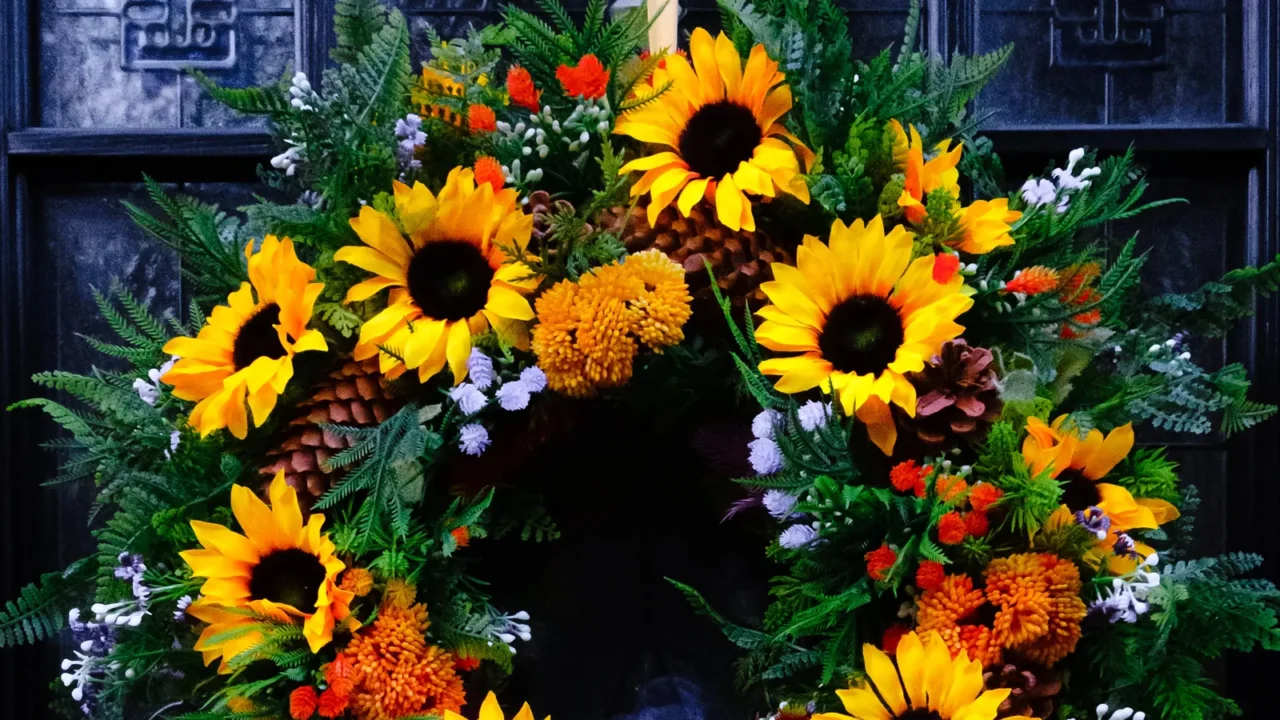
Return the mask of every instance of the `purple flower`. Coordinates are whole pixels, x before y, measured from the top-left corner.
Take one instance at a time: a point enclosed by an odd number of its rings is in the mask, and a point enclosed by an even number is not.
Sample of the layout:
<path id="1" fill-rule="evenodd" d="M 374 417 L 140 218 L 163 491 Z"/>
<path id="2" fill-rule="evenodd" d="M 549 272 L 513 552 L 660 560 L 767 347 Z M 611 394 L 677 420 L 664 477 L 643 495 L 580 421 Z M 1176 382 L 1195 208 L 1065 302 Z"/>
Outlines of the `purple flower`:
<path id="1" fill-rule="evenodd" d="M 520 375 L 520 382 L 524 383 L 532 393 L 540 392 L 546 388 L 547 384 L 547 378 L 545 372 L 534 365 L 523 370 Z"/>
<path id="2" fill-rule="evenodd" d="M 831 404 L 810 400 L 798 410 L 798 417 L 802 428 L 806 431 L 813 431 L 818 428 L 825 426 L 831 414 Z"/>
<path id="3" fill-rule="evenodd" d="M 786 528 L 779 536 L 778 541 L 781 546 L 788 549 L 799 549 L 809 545 L 817 538 L 817 533 L 815 529 L 809 525 L 797 524 Z"/>
<path id="4" fill-rule="evenodd" d="M 755 438 L 760 439 L 772 439 L 775 427 L 783 421 L 783 417 L 781 413 L 772 409 L 766 409 L 755 416 L 752 422 L 752 432 Z"/>
<path id="5" fill-rule="evenodd" d="M 758 475 L 771 475 L 782 469 L 784 464 L 780 449 L 772 439 L 760 438 L 747 443 L 750 451 L 748 460 Z"/>
<path id="6" fill-rule="evenodd" d="M 178 599 L 174 613 L 173 613 L 175 621 L 181 623 L 187 621 L 187 610 L 193 602 L 193 598 L 189 595 L 185 595 Z"/>
<path id="7" fill-rule="evenodd" d="M 1117 557 L 1125 558 L 1126 557 L 1139 561 L 1143 560 L 1141 553 L 1137 552 L 1133 539 L 1127 534 L 1123 532 L 1115 532 L 1117 540 L 1112 550 Z"/>
<path id="8" fill-rule="evenodd" d="M 469 377 L 476 388 L 482 391 L 488 389 L 495 379 L 495 374 L 492 359 L 477 348 L 473 348 L 467 363 Z"/>
<path id="9" fill-rule="evenodd" d="M 504 384 L 497 390 L 496 395 L 503 409 L 510 411 L 524 410 L 530 401 L 530 395 L 533 390 L 522 380 Z"/>
<path id="10" fill-rule="evenodd" d="M 484 426 L 472 423 L 464 426 L 460 429 L 459 442 L 459 449 L 468 455 L 479 456 L 490 446 L 490 439 L 487 431 Z"/>
<path id="11" fill-rule="evenodd" d="M 450 390 L 450 398 L 454 400 L 465 415 L 473 415 L 481 410 L 487 401 L 487 397 L 472 383 L 464 383 Z"/>
<path id="12" fill-rule="evenodd" d="M 1096 506 L 1090 506 L 1084 510 L 1074 512 L 1077 523 L 1096 536 L 1098 540 L 1105 540 L 1111 525 L 1111 521 L 1104 511 Z"/>
<path id="13" fill-rule="evenodd" d="M 767 490 L 763 497 L 762 502 L 768 513 L 773 517 L 778 519 L 782 519 L 790 515 L 796 503 L 796 497 L 790 494 L 774 489 Z"/>

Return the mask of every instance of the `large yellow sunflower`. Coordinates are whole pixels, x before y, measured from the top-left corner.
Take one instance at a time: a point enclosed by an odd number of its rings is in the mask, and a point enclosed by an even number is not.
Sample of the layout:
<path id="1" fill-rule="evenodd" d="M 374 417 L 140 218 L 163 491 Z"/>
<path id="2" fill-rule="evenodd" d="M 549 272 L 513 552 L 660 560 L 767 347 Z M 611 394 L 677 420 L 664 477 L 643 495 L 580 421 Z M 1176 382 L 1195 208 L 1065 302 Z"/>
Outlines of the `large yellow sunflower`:
<path id="1" fill-rule="evenodd" d="M 532 229 L 533 217 L 520 211 L 515 189 L 495 190 L 488 182 L 477 185 L 472 169 L 454 168 L 438 197 L 419 182 L 410 187 L 394 182 L 396 219 L 365 205 L 350 224 L 365 245 L 341 248 L 334 257 L 377 275 L 350 288 L 346 301 L 362 301 L 389 287 L 388 307 L 363 325 L 354 355 L 357 361 L 379 355 L 382 373 L 394 378 L 413 368 L 423 383 L 449 365 L 456 385 L 466 376 L 472 336 L 493 327 L 504 341 L 525 348 L 528 342 L 528 323 L 535 315 L 525 296 L 536 288 L 537 280 L 520 258 L 507 256 L 507 251 L 523 256 Z"/>
<path id="2" fill-rule="evenodd" d="M 479 710 L 477 720 L 504 720 L 505 716 L 498 703 L 496 696 L 493 692 L 489 692 Z M 529 705 L 526 702 L 512 720 L 534 720 L 535 717 Z M 467 720 L 467 718 L 447 709 L 444 713 L 445 720 Z M 549 715 L 545 720 L 550 720 Z"/>
<path id="3" fill-rule="evenodd" d="M 188 609 L 191 614 L 210 623 L 194 647 L 203 653 L 206 664 L 219 657 L 223 659 L 219 672 L 228 672 L 227 661 L 256 644 L 246 635 L 226 632 L 231 628 L 248 620 L 243 610 L 284 622 L 303 621 L 303 634 L 314 653 L 331 641 L 334 623 L 347 618 L 354 593 L 340 588 L 336 579 L 346 566 L 335 554 L 335 544 L 321 532 L 324 515 L 311 514 L 305 525 L 295 490 L 286 483 L 283 471 L 276 474 L 269 488 L 270 507 L 247 487 L 233 485 L 230 505 L 244 535 L 217 524 L 193 520 L 191 526 L 203 548 L 180 553 L 196 577 L 208 578 L 201 589 L 201 598 Z"/>
<path id="4" fill-rule="evenodd" d="M 758 313 L 765 321 L 755 333 L 760 344 L 775 351 L 802 353 L 798 356 L 770 358 L 760 364 L 761 373 L 780 376 L 775 388 L 786 393 L 833 388 L 847 414 L 856 414 L 867 425 L 873 440 L 888 455 L 897 437 L 888 404 L 896 404 L 914 417 L 917 403 L 916 391 L 905 375 L 922 369 L 926 360 L 938 352 L 944 342 L 964 332 L 954 320 L 973 305 L 957 273 L 944 284 L 933 279 L 934 255 L 911 260 L 913 236 L 899 225 L 886 235 L 880 215 L 867 224 L 859 220 L 847 227 L 838 220 L 832 226 L 829 245 L 807 235 L 797 251 L 797 267 L 773 262 L 774 280 L 760 286 L 771 302 Z"/>
<path id="5" fill-rule="evenodd" d="M 1132 423 L 1116 428 L 1105 436 L 1098 429 L 1091 429 L 1082 440 L 1068 424 L 1068 415 L 1061 415 L 1048 425 L 1036 417 L 1028 418 L 1027 434 L 1022 451 L 1028 467 L 1037 474 L 1047 469 L 1049 476 L 1064 483 L 1061 506 L 1047 522 L 1050 527 L 1073 521 L 1077 517 L 1091 521 L 1107 534 L 1097 547 L 1103 553 L 1114 550 L 1120 533 L 1133 529 L 1152 529 L 1179 517 L 1179 510 L 1169 502 L 1154 498 L 1136 498 L 1123 486 L 1101 482 L 1131 450 L 1135 441 Z M 1113 556 L 1107 561 L 1114 571 L 1127 572 L 1137 565 L 1132 557 Z M 1134 540 L 1134 551 L 1145 556 L 1153 552 L 1152 548 Z M 1101 511 L 1106 518 L 1096 517 L 1091 509 Z"/>
<path id="6" fill-rule="evenodd" d="M 246 246 L 249 280 L 228 296 L 228 305 L 215 308 L 196 338 L 176 337 L 164 345 L 164 351 L 181 358 L 160 380 L 174 386 L 173 394 L 184 400 L 199 401 L 188 420 L 203 436 L 224 427 L 243 440 L 247 433 L 246 399 L 256 427 L 264 422 L 293 374 L 293 358 L 296 353 L 313 350 L 327 351 L 326 340 L 318 330 L 308 328 L 315 302 L 324 286 L 314 282 L 315 270 L 298 259 L 291 240 L 266 235 L 258 252 L 252 253 L 252 241 Z"/>
<path id="7" fill-rule="evenodd" d="M 824 713 L 815 715 L 813 720 L 890 720 L 894 718 L 917 720 L 994 720 L 1000 705 L 1010 693 L 1009 688 L 985 690 L 982 663 L 970 660 L 962 649 L 954 660 L 938 632 L 930 632 L 924 640 L 914 631 L 902 636 L 896 650 L 896 663 L 884 652 L 869 644 L 863 646 L 864 669 L 868 678 L 855 687 L 835 691 L 847 713 Z M 1023 716 L 1014 716 L 1007 720 L 1031 720 Z"/>
<path id="8" fill-rule="evenodd" d="M 926 202 L 929 194 L 937 190 L 943 190 L 958 203 L 960 195 L 958 164 L 962 154 L 962 145 L 957 143 L 953 149 L 950 140 L 943 140 L 936 145 L 932 159 L 925 160 L 922 138 L 914 126 L 909 127 L 910 137 L 897 120 L 892 120 L 889 125 L 892 133 L 895 163 L 903 173 L 904 188 L 897 202 L 909 222 L 919 227 L 927 217 Z M 950 247 L 972 254 L 985 254 L 999 247 L 1011 245 L 1015 242 L 1010 233 L 1012 223 L 1021 218 L 1021 212 L 1009 210 L 1007 197 L 991 200 L 979 200 L 964 208 L 958 208 L 960 233 L 946 242 Z"/>
<path id="9" fill-rule="evenodd" d="M 719 221 L 733 230 L 756 229 L 751 204 L 745 193 L 773 198 L 778 189 L 808 203 L 810 198 L 797 155 L 808 165 L 814 155 L 777 121 L 792 107 L 792 93 L 761 44 L 753 48 L 745 67 L 733 43 L 722 32 L 714 41 L 707 31 L 698 27 L 690 37 L 691 62 L 678 54 L 665 57 L 665 67 L 654 70 L 653 87 L 672 86 L 660 97 L 620 116 L 613 132 L 671 149 L 636 159 L 621 168 L 622 173 L 645 171 L 630 191 L 633 197 L 649 192 L 648 221 L 654 224 L 659 213 L 674 201 L 684 216 L 704 197 L 713 197 Z"/>

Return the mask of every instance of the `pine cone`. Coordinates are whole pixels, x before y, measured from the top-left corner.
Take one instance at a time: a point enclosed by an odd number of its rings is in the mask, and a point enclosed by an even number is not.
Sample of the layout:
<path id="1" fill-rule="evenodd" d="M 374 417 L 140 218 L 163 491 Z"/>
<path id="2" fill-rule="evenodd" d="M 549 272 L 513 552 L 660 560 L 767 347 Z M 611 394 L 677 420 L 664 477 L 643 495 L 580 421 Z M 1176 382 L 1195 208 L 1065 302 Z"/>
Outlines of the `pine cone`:
<path id="1" fill-rule="evenodd" d="M 917 415 L 912 419 L 904 413 L 895 413 L 900 429 L 913 432 L 927 452 L 954 446 L 960 439 L 972 444 L 982 440 L 993 422 L 1000 417 L 1003 405 L 999 395 L 996 373 L 992 367 L 993 355 L 988 349 L 970 347 L 962 338 L 945 342 L 939 354 L 929 361 L 921 372 L 912 374 L 908 377 L 917 390 Z"/>
<path id="2" fill-rule="evenodd" d="M 714 270 L 718 287 L 739 306 L 748 301 L 754 306 L 764 305 L 765 297 L 759 289 L 760 284 L 773 279 L 770 262 L 794 263 L 793 254 L 780 243 L 761 231 L 733 231 L 717 222 L 713 210 L 704 202 L 694 206 L 688 217 L 681 217 L 674 205 L 662 210 L 652 228 L 648 222 L 646 205 L 641 204 L 633 207 L 619 206 L 605 211 L 598 220 L 600 224 L 618 234 L 629 252 L 636 253 L 655 246 L 684 268 L 686 280 L 695 299 L 704 301 L 712 297 L 704 261 L 709 261 Z"/>
<path id="3" fill-rule="evenodd" d="M 308 508 L 341 479 L 342 472 L 327 473 L 321 468 L 329 458 L 354 444 L 355 439 L 323 430 L 320 426 L 329 423 L 363 427 L 379 424 L 397 410 L 401 403 L 390 394 L 387 382 L 379 372 L 377 357 L 362 361 L 349 361 L 314 385 L 311 397 L 298 405 L 298 414 L 281 432 L 281 438 L 277 445 L 267 453 L 267 463 L 259 470 L 266 478 L 263 484 L 264 491 L 277 471 L 285 470 L 287 482 L 297 490 L 300 504 Z"/>
<path id="4" fill-rule="evenodd" d="M 997 719 L 1020 715 L 1035 718 L 1050 718 L 1054 711 L 1056 698 L 1062 690 L 1062 678 L 1059 672 L 1031 663 L 1015 659 L 986 669 L 983 676 L 986 689 L 999 689 L 1010 688 L 1011 692 L 998 708 Z"/>
<path id="5" fill-rule="evenodd" d="M 566 210 L 572 212 L 575 207 L 565 199 L 553 200 L 548 192 L 541 190 L 529 194 L 528 208 L 534 219 L 531 237 L 531 248 L 535 254 L 540 254 L 547 249 L 547 259 L 551 259 L 554 255 L 554 249 L 544 247 L 550 234 L 550 216 Z"/>

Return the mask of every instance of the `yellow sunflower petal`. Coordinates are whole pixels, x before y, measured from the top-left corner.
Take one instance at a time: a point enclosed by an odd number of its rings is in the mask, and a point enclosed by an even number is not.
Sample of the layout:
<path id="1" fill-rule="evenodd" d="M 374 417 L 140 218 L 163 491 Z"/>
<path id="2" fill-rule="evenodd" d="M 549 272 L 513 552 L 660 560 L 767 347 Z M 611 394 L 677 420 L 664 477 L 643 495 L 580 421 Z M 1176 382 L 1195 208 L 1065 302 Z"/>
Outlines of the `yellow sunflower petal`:
<path id="1" fill-rule="evenodd" d="M 679 165 L 684 164 L 683 159 L 674 152 L 660 152 L 638 158 L 626 164 L 620 169 L 619 174 L 625 174 L 637 171 L 646 171 L 667 165 Z"/>
<path id="2" fill-rule="evenodd" d="M 959 710 L 973 701 L 984 690 L 984 683 L 982 671 L 982 665 L 979 661 L 965 662 L 967 656 L 962 649 L 961 656 L 954 661 L 954 673 L 951 687 L 940 708 L 940 714 L 944 717 L 955 717 Z"/>
<path id="3" fill-rule="evenodd" d="M 873 396 L 857 407 L 855 414 L 860 421 L 866 426 L 871 441 L 886 455 L 892 455 L 897 436 L 896 424 L 893 419 L 889 406 L 884 402 Z"/>
<path id="4" fill-rule="evenodd" d="M 423 319 L 413 324 L 413 332 L 409 333 L 402 349 L 402 355 L 405 365 L 411 368 L 419 367 L 434 353 L 438 344 L 443 341 L 448 321 Z"/>
<path id="5" fill-rule="evenodd" d="M 836 690 L 836 694 L 847 712 L 857 720 L 891 720 L 892 716 L 881 703 L 874 692 L 866 688 L 851 688 L 847 689 Z"/>
<path id="6" fill-rule="evenodd" d="M 198 541 L 206 548 L 217 552 L 235 560 L 247 563 L 256 563 L 259 559 L 260 555 L 248 538 L 221 525 L 197 520 L 191 520 L 190 525 Z"/>
<path id="7" fill-rule="evenodd" d="M 718 221 L 727 227 L 736 231 L 742 229 L 742 207 L 747 201 L 734 181 L 732 175 L 727 175 L 718 182 L 715 194 L 715 202 Z"/>
<path id="8" fill-rule="evenodd" d="M 282 533 L 271 510 L 252 490 L 240 485 L 233 485 L 231 493 L 231 507 L 233 513 L 248 539 L 261 556 L 279 549 L 286 549 L 294 546 L 294 539 Z"/>
<path id="9" fill-rule="evenodd" d="M 292 544 L 296 544 L 301 541 L 301 535 L 303 524 L 303 519 L 296 492 L 286 481 L 284 471 L 280 470 L 275 475 L 269 487 L 269 498 L 276 525 L 283 536 L 290 539 Z"/>
<path id="10" fill-rule="evenodd" d="M 925 654 L 923 644 L 916 632 L 909 632 L 901 638 L 896 653 L 896 658 L 902 681 L 912 708 L 920 709 L 927 705 L 927 698 L 925 682 Z"/>
<path id="11" fill-rule="evenodd" d="M 252 564 L 234 559 L 213 550 L 189 550 L 178 553 L 191 569 L 192 575 L 196 577 L 225 579 L 232 578 L 249 578 L 252 573 Z"/>
<path id="12" fill-rule="evenodd" d="M 1092 455 L 1083 469 L 1083 474 L 1090 479 L 1098 480 L 1110 473 L 1118 463 L 1126 457 L 1134 445 L 1134 435 L 1132 423 L 1128 423 L 1111 431 Z"/>
<path id="13" fill-rule="evenodd" d="M 478 720 L 504 720 L 504 716 L 501 710 L 495 694 L 491 690 L 486 697 L 481 706 L 478 718 Z"/>
<path id="14" fill-rule="evenodd" d="M 994 690 L 988 690 L 971 703 L 960 709 L 956 714 L 952 716 L 952 720 L 994 720 L 998 711 L 1000 704 L 1007 698 L 1011 691 L 1009 688 Z"/>
<path id="15" fill-rule="evenodd" d="M 532 320 L 535 316 L 532 308 L 526 298 L 513 290 L 497 285 L 490 287 L 485 308 L 504 317 L 516 320 Z"/>
<path id="16" fill-rule="evenodd" d="M 711 36 L 705 29 L 696 28 L 691 35 L 689 45 L 689 54 L 702 88 L 702 100 L 703 104 L 711 103 L 724 97 L 724 84 L 719 71 L 715 49 L 715 42 Z"/>
<path id="17" fill-rule="evenodd" d="M 821 330 L 825 324 L 825 317 L 822 311 L 814 302 L 794 286 L 774 280 L 762 283 L 760 288 L 773 304 L 798 322 L 817 330 Z M 784 266 L 778 262 L 771 265 L 775 271 Z"/>
<path id="18" fill-rule="evenodd" d="M 929 708 L 935 710 L 939 708 L 951 685 L 951 661 L 950 652 L 946 644 L 936 631 L 931 631 L 924 648 L 924 682 Z"/>
<path id="19" fill-rule="evenodd" d="M 819 353 L 818 340 L 818 334 L 811 329 L 766 322 L 756 330 L 755 337 L 760 344 L 772 350 L 779 351 Z"/>
<path id="20" fill-rule="evenodd" d="M 758 367 L 764 375 L 777 375 L 781 376 L 774 386 L 780 392 L 791 394 L 802 392 L 818 387 L 825 383 L 833 371 L 831 364 L 816 354 L 809 353 L 799 356 L 772 358 L 762 361 Z"/>
<path id="21" fill-rule="evenodd" d="M 893 662 L 886 653 L 870 644 L 863 644 L 864 667 L 874 686 L 889 708 L 895 716 L 903 714 L 907 711 L 907 705 L 898 671 Z"/>
<path id="22" fill-rule="evenodd" d="M 335 260 L 354 265 L 360 268 L 403 285 L 407 282 L 406 272 L 409 262 L 400 263 L 372 247 L 348 246 L 338 250 L 334 255 Z"/>
<path id="23" fill-rule="evenodd" d="M 705 197 L 707 187 L 710 182 L 709 178 L 700 178 L 688 182 L 680 193 L 677 203 L 678 209 L 681 215 L 687 217 L 694 206 Z"/>
<path id="24" fill-rule="evenodd" d="M 397 226 L 390 218 L 368 205 L 363 205 L 360 210 L 359 215 L 349 221 L 352 228 L 360 238 L 368 247 L 402 268 L 407 266 L 412 256 L 411 250 Z M 347 261 L 340 257 L 334 255 L 336 259 Z M 372 272 L 380 272 L 366 267 Z M 397 181 L 396 185 L 404 186 Z"/>
<path id="25" fill-rule="evenodd" d="M 467 361 L 471 353 L 471 337 L 469 329 L 466 323 L 458 322 L 449 327 L 447 339 L 446 357 L 454 376 L 454 385 L 460 384 L 467 374 Z"/>

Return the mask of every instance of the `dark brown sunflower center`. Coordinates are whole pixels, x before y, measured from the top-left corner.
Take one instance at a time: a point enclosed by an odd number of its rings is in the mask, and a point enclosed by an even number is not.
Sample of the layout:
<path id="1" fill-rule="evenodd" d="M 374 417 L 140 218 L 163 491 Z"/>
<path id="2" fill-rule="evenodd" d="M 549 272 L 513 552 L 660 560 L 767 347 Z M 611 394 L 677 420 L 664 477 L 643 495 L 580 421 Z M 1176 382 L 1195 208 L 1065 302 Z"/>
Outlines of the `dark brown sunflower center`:
<path id="1" fill-rule="evenodd" d="M 896 720 L 943 720 L 941 716 L 937 711 L 922 708 L 920 709 L 909 709 L 903 714 L 896 716 Z"/>
<path id="2" fill-rule="evenodd" d="M 459 320 L 471 317 L 485 306 L 494 271 L 476 246 L 468 242 L 448 240 L 428 243 L 416 253 L 410 262 L 407 274 L 409 292 L 414 302 L 428 317 L 447 320 Z"/>
<path id="3" fill-rule="evenodd" d="M 829 313 L 818 343 L 822 356 L 830 362 L 838 372 L 863 374 L 879 374 L 893 361 L 904 338 L 904 330 L 900 314 L 884 298 L 868 295 L 858 295 L 844 300 Z"/>
<path id="4" fill-rule="evenodd" d="M 268 600 L 289 605 L 307 613 L 315 607 L 319 589 L 326 576 L 325 569 L 316 556 L 296 548 L 275 551 L 263 557 L 253 569 L 249 584 L 251 598 Z"/>
<path id="5" fill-rule="evenodd" d="M 1069 469 L 1059 475 L 1057 479 L 1063 484 L 1063 492 L 1060 500 L 1073 512 L 1082 511 L 1092 506 L 1097 506 L 1102 499 L 1096 483 L 1083 475 L 1079 470 Z"/>
<path id="6" fill-rule="evenodd" d="M 237 370 L 246 368 L 260 357 L 279 358 L 286 355 L 286 351 L 274 326 L 280 323 L 280 309 L 277 304 L 272 303 L 265 306 L 244 323 L 236 337 L 233 347 L 233 361 Z"/>
<path id="7" fill-rule="evenodd" d="M 688 121 L 678 140 L 680 155 L 693 171 L 704 177 L 720 178 L 737 170 L 740 163 L 750 159 L 762 138 L 762 133 L 751 110 L 739 104 L 727 100 L 702 106 Z"/>

